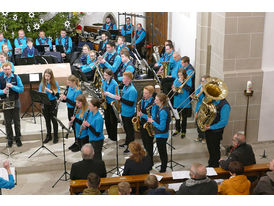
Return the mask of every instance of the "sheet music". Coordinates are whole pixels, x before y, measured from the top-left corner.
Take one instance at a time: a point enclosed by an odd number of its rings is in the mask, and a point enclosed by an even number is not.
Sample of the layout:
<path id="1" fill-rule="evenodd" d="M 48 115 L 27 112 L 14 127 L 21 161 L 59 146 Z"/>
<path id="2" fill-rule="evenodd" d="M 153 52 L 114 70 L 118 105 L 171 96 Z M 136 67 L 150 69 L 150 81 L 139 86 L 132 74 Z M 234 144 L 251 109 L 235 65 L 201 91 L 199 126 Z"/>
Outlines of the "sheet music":
<path id="1" fill-rule="evenodd" d="M 207 172 L 207 176 L 216 176 L 217 174 L 214 168 L 212 167 L 208 167 L 206 168 Z"/>
<path id="2" fill-rule="evenodd" d="M 1 177 L 6 180 L 9 181 L 8 174 L 7 170 L 4 168 L 0 168 L 0 177 Z M 13 175 L 14 179 L 14 181 L 16 181 L 15 174 L 15 167 L 10 167 L 11 173 Z"/>
<path id="3" fill-rule="evenodd" d="M 40 81 L 39 77 L 39 73 L 35 73 L 37 74 L 29 74 L 29 81 L 32 82 L 39 82 Z"/>
<path id="4" fill-rule="evenodd" d="M 179 179 L 189 179 L 190 178 L 189 171 L 173 171 L 172 174 L 172 176 L 174 180 Z"/>
<path id="5" fill-rule="evenodd" d="M 168 188 L 171 189 L 175 190 L 173 191 L 178 191 L 182 183 L 170 183 L 172 184 L 168 184 Z"/>

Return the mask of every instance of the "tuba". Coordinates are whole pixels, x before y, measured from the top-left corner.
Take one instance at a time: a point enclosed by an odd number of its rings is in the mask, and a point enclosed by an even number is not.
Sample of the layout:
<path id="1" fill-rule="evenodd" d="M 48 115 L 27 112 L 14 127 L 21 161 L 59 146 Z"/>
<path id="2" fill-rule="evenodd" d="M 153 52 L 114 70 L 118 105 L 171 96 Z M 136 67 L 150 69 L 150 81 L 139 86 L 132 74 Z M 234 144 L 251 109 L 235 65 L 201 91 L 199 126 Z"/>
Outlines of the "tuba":
<path id="1" fill-rule="evenodd" d="M 132 118 L 132 120 L 133 126 L 135 131 L 138 132 L 141 128 L 141 123 L 140 118 L 137 114 L 136 116 Z M 136 106 L 137 113 L 141 111 L 141 100 L 139 101 L 138 102 Z"/>
<path id="2" fill-rule="evenodd" d="M 147 131 L 149 136 L 154 136 L 155 134 L 154 126 L 151 124 L 153 123 L 147 122 L 143 125 L 143 129 L 144 127 Z M 152 104 L 152 105 L 147 108 L 146 109 L 148 117 L 149 118 L 151 118 L 151 110 L 150 110 L 155 103 Z"/>
<path id="3" fill-rule="evenodd" d="M 211 102 L 214 100 L 221 100 L 225 98 L 228 94 L 228 89 L 225 83 L 221 79 L 217 78 L 208 78 L 206 83 L 203 86 L 203 90 L 205 94 L 205 96 L 199 109 L 197 116 L 197 124 L 201 131 L 205 132 L 205 126 L 210 125 L 211 125 L 216 117 L 217 111 L 216 106 Z"/>

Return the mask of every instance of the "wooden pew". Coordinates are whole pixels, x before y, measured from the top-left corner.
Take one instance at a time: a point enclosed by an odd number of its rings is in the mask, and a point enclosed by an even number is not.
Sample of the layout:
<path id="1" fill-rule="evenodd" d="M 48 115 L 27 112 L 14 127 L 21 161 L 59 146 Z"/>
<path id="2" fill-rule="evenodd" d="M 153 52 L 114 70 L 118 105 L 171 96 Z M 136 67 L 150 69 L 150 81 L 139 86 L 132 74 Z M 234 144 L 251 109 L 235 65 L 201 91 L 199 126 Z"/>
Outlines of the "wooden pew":
<path id="1" fill-rule="evenodd" d="M 129 176 L 113 177 L 101 178 L 100 186 L 100 190 L 105 190 L 109 188 L 110 186 L 115 185 L 122 181 L 126 181 L 130 183 L 131 187 L 135 187 L 136 189 L 136 194 L 139 194 L 139 190 L 142 185 L 143 187 L 144 181 L 148 175 L 149 174 L 143 174 L 141 175 L 133 175 Z M 245 169 L 244 174 L 247 176 L 255 176 L 259 177 L 264 176 L 265 172 L 269 170 L 269 163 L 264 163 L 262 164 L 257 164 L 246 166 L 245 165 Z M 70 182 L 70 194 L 75 194 L 80 193 L 86 188 L 87 180 L 73 180 L 71 181 Z M 171 172 L 167 173 L 155 173 L 164 177 L 162 179 L 159 183 L 166 184 L 173 183 L 177 183 L 185 181 L 187 179 L 181 179 L 173 180 Z M 214 168 L 217 174 L 217 176 L 212 176 L 209 178 L 214 179 L 225 179 L 229 177 L 230 176 L 229 171 L 225 170 L 221 168 Z"/>

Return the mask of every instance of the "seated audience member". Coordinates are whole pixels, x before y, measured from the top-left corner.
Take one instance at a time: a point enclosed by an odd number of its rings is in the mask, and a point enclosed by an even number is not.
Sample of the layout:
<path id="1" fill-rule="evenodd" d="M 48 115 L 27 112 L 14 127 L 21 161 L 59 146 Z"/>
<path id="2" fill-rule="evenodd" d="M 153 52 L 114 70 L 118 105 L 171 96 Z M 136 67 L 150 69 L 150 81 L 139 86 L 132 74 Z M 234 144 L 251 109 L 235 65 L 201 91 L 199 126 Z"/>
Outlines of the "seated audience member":
<path id="1" fill-rule="evenodd" d="M 231 161 L 237 161 L 241 162 L 244 166 L 255 164 L 256 164 L 255 156 L 252 148 L 251 145 L 247 144 L 246 145 L 246 141 L 245 136 L 243 132 L 237 132 L 233 137 L 232 139 L 232 143 L 233 147 L 230 154 L 226 160 L 222 159 L 219 160 L 219 163 L 220 167 L 226 170 L 228 169 L 228 166 Z"/>
<path id="2" fill-rule="evenodd" d="M 146 154 L 143 148 L 139 143 L 135 142 L 131 142 L 129 145 L 129 150 L 132 154 L 126 161 L 124 167 L 123 176 L 129 175 L 148 174 L 149 174 L 149 172 L 152 168 L 152 164 L 149 156 L 146 156 Z"/>
<path id="3" fill-rule="evenodd" d="M 118 184 L 118 189 L 119 195 L 130 195 L 131 191 L 132 191 L 129 183 L 125 181 L 123 181 Z"/>
<path id="4" fill-rule="evenodd" d="M 22 56 L 23 58 L 30 57 L 39 56 L 38 50 L 35 47 L 34 49 L 33 42 L 32 38 L 27 38 L 27 47 L 24 49 L 23 50 Z"/>
<path id="5" fill-rule="evenodd" d="M 7 171 L 9 180 L 8 181 L 4 179 L 1 176 L 0 179 L 0 191 L 1 193 L 1 188 L 10 189 L 12 189 L 13 188 L 15 184 L 14 182 L 14 178 L 12 174 L 11 175 L 10 164 L 8 160 L 6 160 L 5 162 L 4 160 L 3 166 Z"/>
<path id="6" fill-rule="evenodd" d="M 14 65 L 13 63 L 7 60 L 7 57 L 5 53 L 1 52 L 0 53 L 0 66 L 1 68 L 3 64 L 7 62 L 9 62 L 11 64 L 12 68 L 12 69 L 13 74 L 15 70 Z"/>
<path id="7" fill-rule="evenodd" d="M 169 195 L 171 194 L 167 192 L 165 187 L 159 187 L 159 183 L 155 175 L 150 175 L 145 179 L 144 183 L 147 187 L 148 188 L 147 195 Z"/>
<path id="8" fill-rule="evenodd" d="M 119 195 L 118 186 L 119 185 L 111 185 L 113 186 L 109 187 L 109 189 L 108 189 L 106 194 L 109 195 Z"/>
<path id="9" fill-rule="evenodd" d="M 64 53 L 61 53 L 62 58 L 64 58 L 66 62 L 69 62 L 71 57 L 72 47 L 72 41 L 71 37 L 67 36 L 67 33 L 65 29 L 63 29 L 60 31 L 60 35 L 56 40 L 55 44 L 58 45 L 63 45 L 64 51 Z"/>
<path id="10" fill-rule="evenodd" d="M 97 174 L 93 173 L 90 173 L 87 178 L 88 182 L 87 183 L 87 187 L 89 188 L 84 189 L 82 194 L 85 195 L 101 195 L 101 193 L 99 189 L 100 185 L 100 178 Z"/>
<path id="11" fill-rule="evenodd" d="M 182 183 L 182 184 L 179 189 L 176 193 L 178 195 L 216 195 L 218 190 L 218 188 L 217 183 L 213 180 L 210 179 L 206 176 L 207 172 L 206 168 L 204 165 L 197 163 L 193 163 L 190 170 L 190 175 L 191 179 L 189 179 Z"/>
<path id="12" fill-rule="evenodd" d="M 1 49 L 2 47 L 2 51 L 5 55 L 6 54 L 8 61 L 14 63 L 14 58 L 12 52 L 13 51 L 10 51 L 8 46 L 5 42 L 3 45 L 2 43 Z"/>
<path id="13" fill-rule="evenodd" d="M 106 172 L 105 163 L 102 161 L 97 160 L 93 160 L 94 152 L 92 145 L 89 143 L 88 143 L 84 145 L 81 150 L 83 160 L 72 164 L 70 175 L 70 179 L 72 180 L 83 179 L 87 179 L 88 174 L 92 172 L 96 174 L 100 177 L 106 177 Z"/>
<path id="14" fill-rule="evenodd" d="M 250 190 L 251 183 L 243 173 L 244 172 L 244 168 L 243 164 L 237 161 L 233 161 L 229 163 L 228 169 L 231 175 L 231 177 L 230 178 L 223 181 L 221 185 L 218 186 L 218 194 L 225 195 L 248 195 Z"/>
<path id="15" fill-rule="evenodd" d="M 268 172 L 267 171 L 266 176 L 261 177 L 252 194 L 255 195 L 274 195 L 274 159 L 271 160 L 269 164 L 269 169 L 272 170 Z"/>

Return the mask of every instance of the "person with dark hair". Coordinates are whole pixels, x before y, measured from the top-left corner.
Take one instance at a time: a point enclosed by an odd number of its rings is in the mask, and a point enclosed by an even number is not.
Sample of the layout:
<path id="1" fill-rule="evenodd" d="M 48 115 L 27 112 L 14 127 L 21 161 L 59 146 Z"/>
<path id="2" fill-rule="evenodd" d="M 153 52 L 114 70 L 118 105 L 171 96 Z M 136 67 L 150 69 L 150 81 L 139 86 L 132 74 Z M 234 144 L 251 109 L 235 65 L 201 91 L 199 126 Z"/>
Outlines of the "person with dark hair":
<path id="1" fill-rule="evenodd" d="M 244 133 L 245 132 L 239 131 L 233 136 L 232 140 L 232 144 L 233 146 L 229 155 L 227 159 L 226 160 L 222 159 L 219 160 L 219 163 L 220 167 L 227 170 L 230 162 L 234 161 L 238 161 L 242 163 L 245 166 L 253 164 L 256 164 L 255 155 L 253 151 L 252 146 L 246 143 L 246 139 Z"/>
<path id="2" fill-rule="evenodd" d="M 266 176 L 261 177 L 259 181 L 254 189 L 252 194 L 255 195 L 274 195 L 274 159 L 272 159 L 269 164 L 269 170 L 271 171 L 266 172 Z"/>
<path id="3" fill-rule="evenodd" d="M 164 187 L 159 187 L 159 183 L 155 175 L 151 175 L 147 176 L 147 177 L 144 182 L 145 186 L 147 186 L 148 190 L 146 194 L 149 195 L 170 195 L 170 193 L 166 191 L 166 188 Z"/>
<path id="4" fill-rule="evenodd" d="M 122 82 L 123 77 L 123 73 L 127 71 L 132 73 L 134 76 L 135 71 L 135 67 L 133 63 L 130 59 L 130 52 L 125 48 L 121 50 L 120 54 L 122 63 L 119 71 L 118 72 L 117 77 L 118 83 Z"/>
<path id="5" fill-rule="evenodd" d="M 194 67 L 190 64 L 190 58 L 187 56 L 183 56 L 181 59 L 181 63 L 182 67 L 186 70 L 187 75 L 189 76 L 191 75 L 192 86 L 191 86 L 192 88 L 190 92 L 191 93 L 193 93 L 195 90 L 195 71 Z"/>
<path id="6" fill-rule="evenodd" d="M 133 117 L 136 112 L 137 94 L 137 90 L 136 89 L 132 83 L 133 75 L 132 73 L 127 71 L 123 73 L 123 80 L 124 86 L 122 90 L 122 96 L 120 96 L 116 95 L 115 98 L 116 100 L 121 102 L 121 112 L 122 120 L 126 135 L 126 139 L 124 144 L 118 146 L 127 148 L 124 150 L 124 154 L 129 153 L 128 146 L 130 142 L 134 141 L 134 130 L 132 120 Z"/>
<path id="7" fill-rule="evenodd" d="M 144 55 L 142 51 L 142 47 L 144 46 L 146 38 L 146 32 L 143 28 L 141 23 L 138 23 L 137 26 L 137 28 L 135 32 L 134 36 L 132 40 L 132 44 L 134 47 L 136 42 L 136 48 L 138 52 L 141 56 L 142 57 L 144 58 Z"/>
<path id="8" fill-rule="evenodd" d="M 134 33 L 134 25 L 131 25 L 131 24 L 130 20 L 131 21 L 130 17 L 126 17 L 126 22 L 124 26 L 122 27 L 121 34 L 123 36 L 125 36 L 126 42 L 131 42 L 131 33 Z"/>
<path id="9" fill-rule="evenodd" d="M 62 29 L 60 32 L 60 36 L 56 39 L 55 44 L 58 45 L 63 45 L 64 51 L 64 53 L 61 53 L 62 58 L 64 58 L 66 62 L 70 62 L 71 55 L 72 49 L 72 41 L 71 37 L 67 36 L 67 33 L 65 29 Z"/>
<path id="10" fill-rule="evenodd" d="M 4 113 L 5 125 L 8 142 L 8 147 L 12 147 L 13 141 L 14 136 L 13 138 L 12 120 L 13 120 L 15 132 L 15 140 L 18 147 L 22 146 L 21 138 L 20 123 L 20 106 L 19 93 L 21 93 L 24 91 L 24 87 L 22 83 L 21 78 L 17 75 L 12 73 L 12 68 L 11 63 L 7 62 L 2 65 L 2 67 L 4 74 L 0 76 L 0 98 L 6 100 L 15 101 L 15 108 L 6 110 L 2 113 Z"/>
<path id="11" fill-rule="evenodd" d="M 152 117 L 148 118 L 147 122 L 152 123 L 154 127 L 155 131 L 155 135 L 157 146 L 159 152 L 161 163 L 161 168 L 159 172 L 166 172 L 167 165 L 168 159 L 166 144 L 169 136 L 169 125 L 171 121 L 170 111 L 168 106 L 168 96 L 163 93 L 161 93 L 156 95 L 155 101 L 154 101 L 156 105 L 152 108 Z"/>
<path id="12" fill-rule="evenodd" d="M 225 195 L 248 195 L 250 191 L 251 182 L 249 181 L 245 175 L 243 175 L 244 171 L 244 167 L 243 164 L 237 161 L 231 161 L 229 164 L 228 169 L 230 173 L 231 177 L 230 178 L 223 181 L 218 187 L 218 194 Z"/>
<path id="13" fill-rule="evenodd" d="M 173 42 L 170 40 L 166 40 L 164 43 L 163 47 L 160 53 L 160 57 L 162 57 L 165 53 L 165 46 L 168 44 L 172 45 L 174 48 Z"/>
<path id="14" fill-rule="evenodd" d="M 43 105 L 43 107 L 42 112 L 46 121 L 47 134 L 46 139 L 42 142 L 44 143 L 48 143 L 51 139 L 52 141 L 51 130 L 51 121 L 53 125 L 54 134 L 54 138 L 53 142 L 54 144 L 58 143 L 58 124 L 54 116 L 57 117 L 57 110 L 56 106 L 57 104 L 57 100 L 59 97 L 59 85 L 57 81 L 56 81 L 52 70 L 50 69 L 46 69 L 39 87 L 39 92 L 43 92 L 47 94 L 50 101 L 50 105 Z"/>
<path id="15" fill-rule="evenodd" d="M 174 98 L 174 108 L 176 108 L 180 116 L 180 120 L 176 120 L 176 129 L 174 133 L 171 135 L 175 136 L 181 132 L 181 138 L 184 138 L 186 134 L 187 122 L 187 117 L 191 117 L 192 111 L 191 109 L 190 98 L 188 98 L 190 94 L 192 83 L 190 79 L 186 82 L 187 76 L 186 71 L 182 68 L 178 70 L 178 78 L 176 78 L 173 84 L 172 88 L 175 93 Z M 183 84 L 185 85 L 181 88 L 180 88 Z"/>
<path id="16" fill-rule="evenodd" d="M 99 189 L 100 185 L 100 178 L 97 174 L 93 173 L 90 173 L 87 178 L 88 182 L 87 183 L 87 187 L 89 188 L 84 189 L 82 195 L 101 195 L 101 193 Z"/>
<path id="17" fill-rule="evenodd" d="M 32 38 L 27 38 L 27 47 L 24 49 L 23 50 L 22 56 L 20 56 L 24 58 L 31 57 L 39 56 L 39 53 L 37 49 L 35 47 L 34 49 L 33 42 Z"/>
<path id="18" fill-rule="evenodd" d="M 125 181 L 123 181 L 118 184 L 118 189 L 119 195 L 130 195 L 132 190 L 129 183 Z"/>
<path id="19" fill-rule="evenodd" d="M 115 51 L 115 43 L 113 41 L 109 41 L 106 45 L 106 49 L 107 53 L 100 61 L 100 66 L 105 69 L 106 68 L 111 69 L 114 74 L 116 74 L 113 76 L 116 76 L 118 71 L 118 69 L 121 63 L 121 58 L 119 54 Z"/>
<path id="20" fill-rule="evenodd" d="M 36 46 L 43 45 L 49 45 L 50 50 L 52 50 L 53 46 L 52 48 L 52 42 L 50 38 L 49 40 L 49 38 L 45 36 L 45 32 L 42 30 L 39 31 L 39 36 L 36 40 Z"/>
<path id="21" fill-rule="evenodd" d="M 123 36 L 118 36 L 117 41 L 117 45 L 115 49 L 118 54 L 120 55 L 120 51 L 124 48 L 128 50 L 129 52 L 129 48 L 126 46 L 125 41 L 125 37 Z"/>
<path id="22" fill-rule="evenodd" d="M 109 96 L 111 95 L 119 95 L 119 92 L 118 84 L 113 77 L 113 73 L 112 70 L 108 69 L 107 68 L 104 72 L 104 79 L 102 83 L 103 95 L 105 95 L 106 99 L 106 102 L 107 106 L 104 110 L 104 114 L 106 130 L 107 130 L 108 138 L 112 140 L 113 141 L 117 141 L 117 125 L 118 123 L 117 118 L 115 115 L 115 113 L 111 104 L 113 101 L 117 101 L 112 97 Z M 118 93 L 118 94 L 116 94 L 116 89 Z"/>
<path id="23" fill-rule="evenodd" d="M 94 159 L 97 160 L 102 160 L 102 149 L 104 141 L 104 137 L 103 130 L 104 120 L 102 116 L 99 111 L 99 109 L 101 105 L 101 100 L 94 98 L 92 98 L 88 103 L 89 113 L 87 118 L 84 122 L 83 120 L 83 124 L 87 129 L 88 134 L 89 138 L 89 141 L 92 145 L 94 149 Z"/>
<path id="24" fill-rule="evenodd" d="M 109 40 L 107 39 L 109 38 L 107 34 L 106 33 L 102 33 L 101 36 L 101 40 L 99 44 L 98 52 L 103 55 L 106 51 L 106 44 L 107 44 Z"/>
<path id="25" fill-rule="evenodd" d="M 203 165 L 199 163 L 193 163 L 191 167 L 190 172 L 189 174 L 191 178 L 182 183 L 179 189 L 176 193 L 178 195 L 217 195 L 218 189 L 217 183 L 206 176 L 207 172 L 206 167 Z"/>
<path id="26" fill-rule="evenodd" d="M 105 30 L 117 30 L 117 28 L 115 24 L 111 22 L 111 17 L 109 16 L 107 16 L 105 20 L 105 22 L 107 23 L 103 24 L 102 29 Z"/>
<path id="27" fill-rule="evenodd" d="M 88 143 L 84 145 L 83 146 L 81 149 L 82 160 L 78 162 L 72 164 L 71 168 L 70 177 L 71 180 L 86 179 L 87 179 L 89 173 L 91 173 L 91 172 L 96 174 L 100 177 L 106 177 L 106 169 L 104 161 L 100 160 L 95 160 L 93 159 L 94 155 L 94 150 L 91 144 L 89 143 Z"/>
<path id="28" fill-rule="evenodd" d="M 124 167 L 123 176 L 129 175 L 148 174 L 149 172 L 152 168 L 151 160 L 149 156 L 146 156 L 146 154 L 142 146 L 138 143 L 133 141 L 129 145 L 129 151 L 130 151 L 132 155 L 126 161 Z"/>

